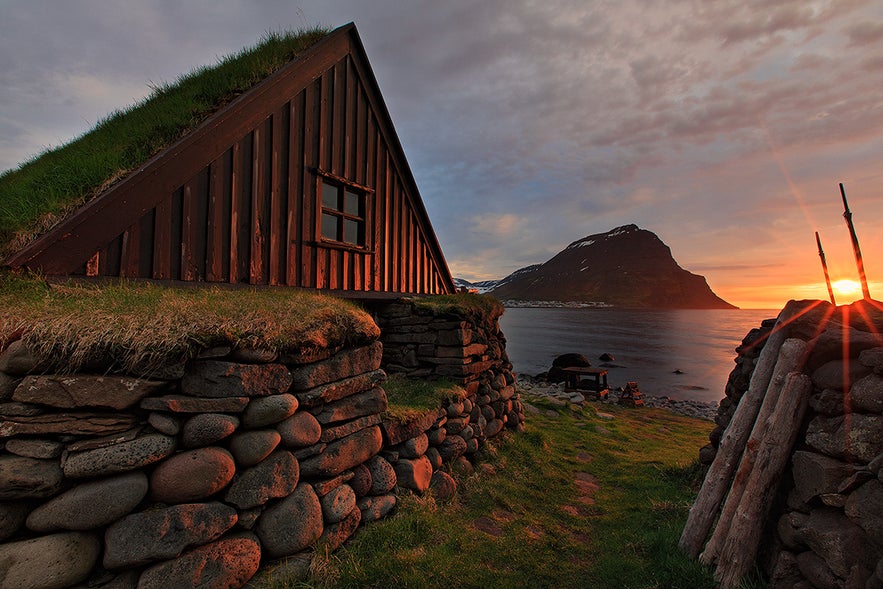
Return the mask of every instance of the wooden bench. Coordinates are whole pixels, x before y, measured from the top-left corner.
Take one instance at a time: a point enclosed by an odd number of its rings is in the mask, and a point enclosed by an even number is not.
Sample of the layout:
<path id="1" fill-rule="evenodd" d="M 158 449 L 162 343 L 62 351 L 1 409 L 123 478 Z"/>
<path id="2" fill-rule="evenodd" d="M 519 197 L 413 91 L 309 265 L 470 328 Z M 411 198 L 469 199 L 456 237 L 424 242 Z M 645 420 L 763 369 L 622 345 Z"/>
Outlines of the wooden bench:
<path id="1" fill-rule="evenodd" d="M 590 367 L 570 367 L 561 369 L 565 372 L 565 391 L 570 392 L 579 392 L 585 395 L 592 395 L 599 399 L 605 398 L 609 395 L 607 376 L 608 370 L 602 368 Z"/>

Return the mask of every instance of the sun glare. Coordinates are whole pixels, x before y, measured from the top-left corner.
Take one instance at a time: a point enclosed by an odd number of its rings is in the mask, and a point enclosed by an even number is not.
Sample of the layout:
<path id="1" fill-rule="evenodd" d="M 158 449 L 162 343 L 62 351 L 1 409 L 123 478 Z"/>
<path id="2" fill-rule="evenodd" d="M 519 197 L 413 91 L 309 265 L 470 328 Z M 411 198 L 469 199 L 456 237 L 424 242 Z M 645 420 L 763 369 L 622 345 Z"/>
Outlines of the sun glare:
<path id="1" fill-rule="evenodd" d="M 832 286 L 838 304 L 847 304 L 855 301 L 861 298 L 862 292 L 860 283 L 854 280 L 848 279 L 843 279 L 832 282 Z"/>

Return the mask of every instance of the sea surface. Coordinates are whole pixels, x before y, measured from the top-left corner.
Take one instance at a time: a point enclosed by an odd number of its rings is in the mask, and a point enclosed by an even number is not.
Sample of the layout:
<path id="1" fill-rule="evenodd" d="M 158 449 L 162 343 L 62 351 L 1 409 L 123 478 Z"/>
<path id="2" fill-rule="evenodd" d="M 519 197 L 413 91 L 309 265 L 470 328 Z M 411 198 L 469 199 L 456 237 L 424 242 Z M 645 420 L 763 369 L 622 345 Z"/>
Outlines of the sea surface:
<path id="1" fill-rule="evenodd" d="M 499 323 L 507 340 L 507 350 L 515 372 L 533 376 L 549 369 L 555 357 L 572 352 L 584 354 L 595 367 L 604 364 L 598 357 L 606 352 L 615 357 L 610 363 L 608 378 L 611 389 L 635 380 L 643 394 L 716 403 L 725 396 L 725 386 L 736 357 L 735 349 L 750 330 L 759 326 L 764 319 L 777 317 L 778 310 L 642 310 L 571 308 L 507 308 Z"/>

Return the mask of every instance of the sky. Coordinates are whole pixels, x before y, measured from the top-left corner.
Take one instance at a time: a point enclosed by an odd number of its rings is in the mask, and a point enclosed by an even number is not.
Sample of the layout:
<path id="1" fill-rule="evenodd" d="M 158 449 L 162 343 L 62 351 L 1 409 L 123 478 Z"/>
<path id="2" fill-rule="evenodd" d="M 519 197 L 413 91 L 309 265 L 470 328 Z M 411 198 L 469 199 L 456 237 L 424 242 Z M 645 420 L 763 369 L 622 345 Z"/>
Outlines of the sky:
<path id="1" fill-rule="evenodd" d="M 779 309 L 788 299 L 828 298 L 813 232 L 820 232 L 832 281 L 859 279 L 837 183 L 844 182 L 873 297 L 883 299 L 883 144 L 883 4 L 877 0 L 480 0 L 116 0 L 0 0 L 0 170 L 12 169 L 40 152 L 73 139 L 111 112 L 141 100 L 156 86 L 257 42 L 267 32 L 321 25 L 333 27 L 355 22 L 452 274 L 472 281 L 501 278 L 523 266 L 544 262 L 572 242 L 631 222 L 660 236 L 683 268 L 704 276 L 716 294 L 739 307 Z M 838 304 L 856 298 L 838 290 Z"/>

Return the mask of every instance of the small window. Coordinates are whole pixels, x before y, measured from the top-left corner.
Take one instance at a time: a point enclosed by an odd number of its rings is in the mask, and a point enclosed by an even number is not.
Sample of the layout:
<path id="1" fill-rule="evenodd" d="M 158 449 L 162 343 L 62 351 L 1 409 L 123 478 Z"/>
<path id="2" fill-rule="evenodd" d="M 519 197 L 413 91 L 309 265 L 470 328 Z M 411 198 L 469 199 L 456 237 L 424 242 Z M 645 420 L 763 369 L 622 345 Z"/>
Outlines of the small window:
<path id="1" fill-rule="evenodd" d="M 358 247 L 366 247 L 366 193 L 342 183 L 338 183 L 324 178 L 321 182 L 321 200 L 322 204 L 321 231 L 323 239 L 335 241 Z"/>

